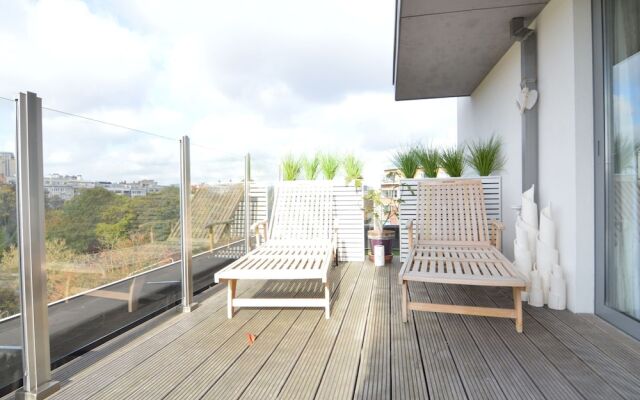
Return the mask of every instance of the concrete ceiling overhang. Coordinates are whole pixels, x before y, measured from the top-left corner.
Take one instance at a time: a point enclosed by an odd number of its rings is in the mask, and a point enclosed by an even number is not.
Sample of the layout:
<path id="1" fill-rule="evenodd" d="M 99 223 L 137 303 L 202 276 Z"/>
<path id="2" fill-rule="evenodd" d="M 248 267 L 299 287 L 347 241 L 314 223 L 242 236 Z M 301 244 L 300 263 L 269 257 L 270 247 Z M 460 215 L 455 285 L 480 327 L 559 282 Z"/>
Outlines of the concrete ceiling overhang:
<path id="1" fill-rule="evenodd" d="M 469 96 L 514 42 L 510 34 L 509 24 L 512 18 L 524 16 L 526 21 L 535 18 L 544 7 L 549 0 L 397 0 L 396 31 L 394 78 L 396 100 L 402 100 L 464 96 Z"/>

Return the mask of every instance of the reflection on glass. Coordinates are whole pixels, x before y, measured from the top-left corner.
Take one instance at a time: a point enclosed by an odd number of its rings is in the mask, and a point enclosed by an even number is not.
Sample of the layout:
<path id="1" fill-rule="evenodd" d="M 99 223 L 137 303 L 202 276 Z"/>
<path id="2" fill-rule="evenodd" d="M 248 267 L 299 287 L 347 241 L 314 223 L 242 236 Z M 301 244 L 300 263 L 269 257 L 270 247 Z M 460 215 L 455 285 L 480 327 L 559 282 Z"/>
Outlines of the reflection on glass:
<path id="1" fill-rule="evenodd" d="M 43 134 L 46 249 L 52 363 L 61 360 L 78 350 L 176 302 L 180 296 L 179 161 L 179 141 L 151 136 L 45 109 L 43 113 Z"/>
<path id="2" fill-rule="evenodd" d="M 609 118 L 611 151 L 608 199 L 608 250 L 607 255 L 605 300 L 607 305 L 636 319 L 640 319 L 640 166 L 639 162 L 640 152 L 640 29 L 640 2 L 625 0 L 617 0 L 609 3 L 608 52 L 611 101 Z"/>
<path id="3" fill-rule="evenodd" d="M 20 309 L 17 240 L 16 183 L 17 175 L 16 152 L 16 102 L 0 98 L 0 394 L 5 391 L 16 387 L 16 382 L 22 377 L 21 354 L 21 330 L 19 317 Z"/>
<path id="4" fill-rule="evenodd" d="M 191 152 L 191 169 L 192 191 L 191 209 L 192 247 L 194 258 L 193 268 L 194 278 L 194 290 L 198 291 L 213 284 L 213 274 L 244 253 L 244 164 L 242 156 L 215 157 L 215 151 L 192 143 Z"/>

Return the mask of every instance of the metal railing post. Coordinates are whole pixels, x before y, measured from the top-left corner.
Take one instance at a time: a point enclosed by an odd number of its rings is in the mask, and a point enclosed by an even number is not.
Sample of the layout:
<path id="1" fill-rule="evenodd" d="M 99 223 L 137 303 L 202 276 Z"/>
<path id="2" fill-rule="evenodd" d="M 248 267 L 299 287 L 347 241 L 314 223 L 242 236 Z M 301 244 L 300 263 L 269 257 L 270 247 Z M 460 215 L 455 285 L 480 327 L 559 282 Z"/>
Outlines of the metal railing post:
<path id="1" fill-rule="evenodd" d="M 19 108 L 17 138 L 17 161 L 18 165 L 17 194 L 18 218 L 18 240 L 20 271 L 21 320 L 23 343 L 23 388 L 16 393 L 16 399 L 42 399 L 59 390 L 60 386 L 58 382 L 51 379 L 50 349 L 48 319 L 47 279 L 45 257 L 45 231 L 44 222 L 45 218 L 43 172 L 42 121 L 42 108 L 41 99 L 34 93 L 28 92 L 19 94 Z"/>
<path id="2" fill-rule="evenodd" d="M 190 312 L 196 308 L 198 304 L 193 301 L 192 251 L 191 234 L 191 188 L 190 165 L 190 142 L 188 136 L 183 136 L 180 142 L 180 214 L 181 236 L 181 267 L 182 296 L 181 303 L 178 307 L 178 312 Z"/>
<path id="3" fill-rule="evenodd" d="M 245 253 L 251 252 L 251 242 L 250 244 L 251 236 L 250 228 L 251 226 L 251 205 L 250 201 L 251 179 L 251 166 L 250 155 L 248 152 L 245 156 L 245 165 L 244 188 L 244 231 L 245 249 Z"/>

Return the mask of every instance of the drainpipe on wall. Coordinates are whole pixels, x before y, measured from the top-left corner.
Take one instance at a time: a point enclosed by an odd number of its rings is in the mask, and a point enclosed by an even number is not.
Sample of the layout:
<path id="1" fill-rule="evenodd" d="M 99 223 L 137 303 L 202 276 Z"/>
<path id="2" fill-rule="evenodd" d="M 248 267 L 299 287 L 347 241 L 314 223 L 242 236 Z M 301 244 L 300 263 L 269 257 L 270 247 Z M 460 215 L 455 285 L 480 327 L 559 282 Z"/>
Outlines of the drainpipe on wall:
<path id="1" fill-rule="evenodd" d="M 536 102 L 531 109 L 525 109 L 522 115 L 522 191 L 529 189 L 532 185 L 536 186 L 534 201 L 538 202 L 538 107 Z M 511 20 L 510 25 L 511 37 L 521 43 L 521 88 L 527 87 L 530 91 L 537 90 L 537 37 L 535 31 L 526 27 L 524 17 L 518 17 Z"/>

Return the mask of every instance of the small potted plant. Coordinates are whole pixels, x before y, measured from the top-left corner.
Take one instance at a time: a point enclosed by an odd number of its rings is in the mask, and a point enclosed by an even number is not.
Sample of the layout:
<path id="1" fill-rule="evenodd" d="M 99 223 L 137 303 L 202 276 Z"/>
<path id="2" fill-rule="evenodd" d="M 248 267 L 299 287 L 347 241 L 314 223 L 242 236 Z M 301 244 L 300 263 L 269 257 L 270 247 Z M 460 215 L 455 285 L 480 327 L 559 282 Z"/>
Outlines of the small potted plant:
<path id="1" fill-rule="evenodd" d="M 393 259 L 392 246 L 395 235 L 394 230 L 385 230 L 384 226 L 392 216 L 397 215 L 398 211 L 399 199 L 393 199 L 383 198 L 380 190 L 369 190 L 364 196 L 366 203 L 365 211 L 372 219 L 374 228 L 368 231 L 368 239 L 370 243 L 369 259 L 373 260 L 373 250 L 375 245 L 383 245 L 385 250 L 385 262 L 389 262 Z"/>

